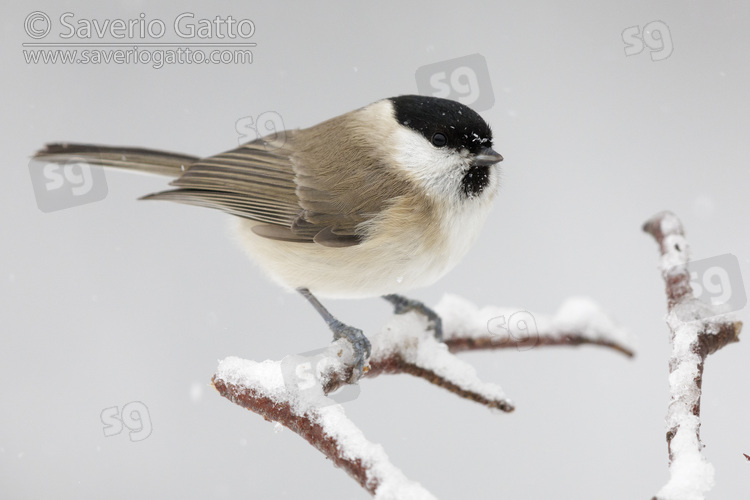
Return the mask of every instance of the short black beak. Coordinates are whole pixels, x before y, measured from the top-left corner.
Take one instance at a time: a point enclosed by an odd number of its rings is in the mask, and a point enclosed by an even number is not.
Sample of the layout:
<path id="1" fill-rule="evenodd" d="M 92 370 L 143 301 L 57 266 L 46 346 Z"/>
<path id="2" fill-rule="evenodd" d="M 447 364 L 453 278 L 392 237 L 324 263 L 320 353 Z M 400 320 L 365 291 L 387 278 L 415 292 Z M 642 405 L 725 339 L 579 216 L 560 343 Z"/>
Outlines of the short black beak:
<path id="1" fill-rule="evenodd" d="M 491 166 L 503 160 L 502 156 L 491 148 L 485 148 L 478 153 L 474 158 L 472 162 L 473 166 Z"/>

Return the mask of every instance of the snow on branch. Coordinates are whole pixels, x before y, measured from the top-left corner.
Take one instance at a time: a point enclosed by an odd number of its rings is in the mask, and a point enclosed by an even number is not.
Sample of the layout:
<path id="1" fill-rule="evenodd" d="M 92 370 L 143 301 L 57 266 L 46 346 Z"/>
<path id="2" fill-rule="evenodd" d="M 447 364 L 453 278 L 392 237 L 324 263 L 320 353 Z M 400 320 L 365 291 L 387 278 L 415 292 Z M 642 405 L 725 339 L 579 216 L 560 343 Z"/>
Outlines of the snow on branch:
<path id="1" fill-rule="evenodd" d="M 714 469 L 702 454 L 702 445 L 700 439 L 700 404 L 703 370 L 706 357 L 728 344 L 737 341 L 743 323 L 729 320 L 718 308 L 701 302 L 694 297 L 688 265 L 689 259 L 689 248 L 680 220 L 671 212 L 661 212 L 646 222 L 643 229 L 654 237 L 659 245 L 661 254 L 660 269 L 665 282 L 668 301 L 667 322 L 671 332 L 672 351 L 669 363 L 669 381 L 671 398 L 667 415 L 667 440 L 670 463 L 670 479 L 653 500 L 700 500 L 714 485 Z"/>
<path id="2" fill-rule="evenodd" d="M 444 344 L 436 340 L 425 318 L 415 313 L 394 316 L 378 334 L 371 336 L 372 354 L 362 379 L 384 374 L 408 373 L 422 378 L 459 396 L 504 412 L 511 412 L 515 408 L 498 385 L 481 381 L 473 367 L 452 353 L 465 350 L 510 348 L 525 349 L 548 345 L 601 345 L 630 356 L 633 352 L 628 334 L 588 299 L 569 299 L 552 318 L 517 309 L 479 308 L 457 296 L 445 296 L 435 309 L 443 318 Z M 289 356 L 280 361 L 257 362 L 231 358 L 221 361 L 212 383 L 220 394 L 237 404 L 296 432 L 344 470 L 376 498 L 424 499 L 435 498 L 419 484 L 408 479 L 389 460 L 381 446 L 368 441 L 354 423 L 347 418 L 339 402 L 347 399 L 346 390 L 360 387 L 347 385 L 351 372 L 352 351 L 346 340 L 338 340 L 325 349 L 303 355 Z"/>
<path id="3" fill-rule="evenodd" d="M 567 346 L 594 345 L 611 348 L 629 357 L 634 357 L 633 340 L 629 332 L 618 325 L 592 300 L 584 297 L 572 297 L 565 301 L 554 316 L 534 315 L 522 309 L 486 307 L 481 310 L 469 302 L 455 295 L 446 295 L 434 309 L 441 315 L 446 333 L 444 340 L 452 353 L 469 350 L 513 348 L 526 350 L 542 346 Z"/>
<path id="4" fill-rule="evenodd" d="M 262 416 L 267 420 L 277 422 L 297 433 L 333 461 L 334 465 L 344 470 L 366 490 L 377 498 L 426 500 L 435 498 L 419 484 L 406 478 L 401 471 L 391 464 L 382 446 L 369 442 L 351 420 L 347 418 L 340 404 L 335 404 L 324 395 L 321 386 L 313 385 L 305 391 L 291 391 L 284 379 L 280 362 L 266 361 L 261 363 L 235 358 L 228 358 L 222 361 L 213 380 L 213 385 L 221 395 L 235 403 Z M 344 340 L 335 342 L 343 348 Z"/>

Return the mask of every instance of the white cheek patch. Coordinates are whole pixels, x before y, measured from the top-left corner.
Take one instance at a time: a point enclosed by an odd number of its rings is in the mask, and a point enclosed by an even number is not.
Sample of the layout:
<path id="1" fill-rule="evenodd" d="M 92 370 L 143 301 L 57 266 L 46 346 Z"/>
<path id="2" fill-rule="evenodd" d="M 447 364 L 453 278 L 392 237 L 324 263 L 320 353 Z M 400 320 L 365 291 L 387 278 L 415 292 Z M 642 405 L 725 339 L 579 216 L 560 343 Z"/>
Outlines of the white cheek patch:
<path id="1" fill-rule="evenodd" d="M 468 167 L 468 161 L 465 157 L 454 151 L 446 148 L 437 148 L 433 146 L 420 134 L 406 127 L 398 127 L 393 137 L 396 150 L 394 157 L 395 163 L 413 180 L 425 189 L 430 195 L 451 198 L 458 196 L 464 172 Z"/>

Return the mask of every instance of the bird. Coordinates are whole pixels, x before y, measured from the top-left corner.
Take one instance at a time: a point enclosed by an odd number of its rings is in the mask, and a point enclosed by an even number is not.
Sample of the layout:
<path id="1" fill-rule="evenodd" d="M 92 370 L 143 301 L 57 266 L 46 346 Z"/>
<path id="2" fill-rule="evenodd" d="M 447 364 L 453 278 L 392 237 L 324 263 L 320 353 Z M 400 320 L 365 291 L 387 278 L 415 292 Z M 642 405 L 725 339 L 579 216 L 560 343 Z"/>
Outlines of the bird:
<path id="1" fill-rule="evenodd" d="M 74 161 L 172 177 L 169 189 L 141 197 L 146 200 L 163 200 L 217 209 L 234 216 L 234 230 L 242 247 L 274 282 L 305 297 L 320 314 L 337 339 L 346 338 L 354 348 L 350 382 L 355 383 L 365 371 L 372 345 L 361 330 L 337 320 L 323 305 L 318 298 L 363 298 L 380 296 L 392 303 L 397 314 L 413 311 L 426 315 L 437 339 L 442 340 L 442 321 L 432 309 L 402 293 L 434 284 L 460 261 L 478 238 L 499 190 L 501 155 L 494 150 L 491 127 L 476 111 L 454 100 L 422 95 L 402 95 L 383 99 L 307 128 L 287 130 L 248 142 L 234 149 L 206 158 L 143 148 L 50 142 L 33 156 L 39 161 L 62 164 Z"/>

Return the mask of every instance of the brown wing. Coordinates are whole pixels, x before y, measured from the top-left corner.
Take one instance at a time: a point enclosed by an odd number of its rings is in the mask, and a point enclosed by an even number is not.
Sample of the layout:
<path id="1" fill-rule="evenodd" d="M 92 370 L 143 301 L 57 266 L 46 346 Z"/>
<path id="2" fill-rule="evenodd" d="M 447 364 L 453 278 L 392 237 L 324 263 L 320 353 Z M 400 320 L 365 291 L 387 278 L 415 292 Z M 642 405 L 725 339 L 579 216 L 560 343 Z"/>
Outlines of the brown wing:
<path id="1" fill-rule="evenodd" d="M 254 233 L 267 238 L 298 242 L 314 242 L 327 246 L 350 246 L 359 243 L 361 237 L 356 228 L 383 208 L 383 195 L 378 202 L 373 191 L 382 186 L 384 178 L 378 181 L 369 159 L 357 154 L 360 149 L 342 146 L 333 134 L 341 130 L 332 126 L 335 119 L 310 129 L 299 131 L 286 131 L 276 140 L 260 139 L 243 145 L 236 149 L 200 160 L 192 164 L 184 174 L 171 183 L 176 189 L 148 195 L 143 199 L 161 199 L 218 209 L 234 215 L 264 223 L 253 228 Z M 342 165 L 355 165 L 354 169 L 342 169 Z M 347 171 L 355 175 L 342 175 Z"/>
<path id="2" fill-rule="evenodd" d="M 290 160 L 290 151 L 281 144 L 257 140 L 230 151 L 199 160 L 191 165 L 182 175 L 169 184 L 179 188 L 149 195 L 143 199 L 160 199 L 219 209 L 234 215 L 272 224 L 289 227 L 301 211 L 295 192 L 294 172 Z"/>

